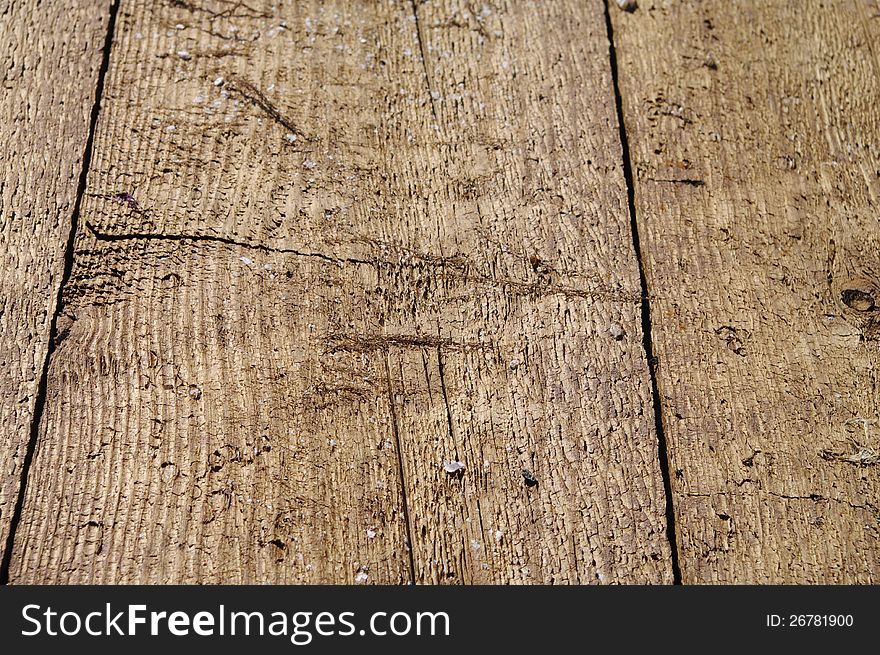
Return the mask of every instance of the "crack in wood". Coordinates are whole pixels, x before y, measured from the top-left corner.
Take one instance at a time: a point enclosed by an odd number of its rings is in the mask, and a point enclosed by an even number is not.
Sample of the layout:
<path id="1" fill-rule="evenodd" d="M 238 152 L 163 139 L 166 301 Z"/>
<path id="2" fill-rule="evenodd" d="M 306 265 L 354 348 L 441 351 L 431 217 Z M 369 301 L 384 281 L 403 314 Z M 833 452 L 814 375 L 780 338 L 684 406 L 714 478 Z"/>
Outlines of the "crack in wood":
<path id="1" fill-rule="evenodd" d="M 374 262 L 352 258 L 342 258 L 330 256 L 322 253 L 302 251 L 297 249 L 273 247 L 263 244 L 241 241 L 215 235 L 146 233 L 134 233 L 112 234 L 99 231 L 90 223 L 86 221 L 86 227 L 98 241 L 113 242 L 133 240 L 158 241 L 180 241 L 217 243 L 230 246 L 256 250 L 269 253 L 288 254 L 306 258 L 316 258 L 325 261 L 338 264 L 347 263 L 363 265 L 374 265 Z"/>
<path id="2" fill-rule="evenodd" d="M 663 484 L 666 508 L 666 535 L 671 554 L 671 564 L 674 584 L 682 584 L 682 575 L 679 559 L 673 491 L 670 473 L 670 454 L 663 423 L 663 405 L 658 387 L 656 359 L 653 348 L 650 299 L 636 211 L 634 178 L 628 138 L 625 125 L 614 33 L 608 0 L 604 1 L 604 13 L 609 53 L 609 64 L 614 94 L 624 176 L 626 186 L 631 238 L 638 269 L 641 292 L 641 310 L 643 347 L 648 367 L 651 386 L 651 394 L 658 451 L 658 462 Z"/>
<path id="3" fill-rule="evenodd" d="M 448 338 L 443 338 L 427 335 L 394 334 L 356 335 L 333 334 L 328 337 L 328 343 L 331 347 L 331 352 L 366 352 L 380 350 L 387 350 L 392 347 L 409 348 L 436 348 L 439 354 L 440 349 L 454 350 L 459 351 L 484 349 L 493 347 L 491 343 L 469 342 L 456 341 Z"/>
<path id="4" fill-rule="evenodd" d="M 649 181 L 660 183 L 666 183 L 687 185 L 695 187 L 700 187 L 705 186 L 705 182 L 701 179 L 690 179 L 686 178 L 680 179 L 654 178 L 644 178 Z"/>
<path id="5" fill-rule="evenodd" d="M 407 493 L 407 479 L 403 460 L 404 454 L 401 445 L 400 431 L 390 366 L 390 351 L 386 351 L 384 361 L 391 423 L 397 459 L 398 473 L 400 480 L 401 498 L 403 512 L 410 579 L 410 583 L 414 585 L 416 581 L 416 574 L 414 552 L 415 544 L 413 540 L 413 527 L 409 509 L 409 503 Z"/>
<path id="6" fill-rule="evenodd" d="M 564 297 L 594 300 L 605 299 L 628 303 L 640 303 L 642 297 L 640 293 L 630 293 L 620 288 L 604 285 L 589 289 L 550 283 L 545 279 L 534 283 L 506 278 L 499 279 L 484 275 L 467 275 L 468 260 L 460 255 L 445 257 L 407 253 L 398 261 L 387 259 L 363 259 L 348 257 L 336 257 L 317 252 L 312 252 L 291 248 L 283 248 L 207 234 L 175 234 L 144 232 L 112 234 L 98 229 L 91 222 L 85 222 L 86 227 L 99 242 L 121 242 L 133 240 L 181 242 L 207 242 L 277 254 L 289 254 L 299 257 L 320 259 L 331 263 L 342 264 L 346 263 L 398 270 L 413 267 L 411 262 L 444 268 L 440 277 L 485 285 L 507 291 L 510 295 L 537 298 L 560 295 Z"/>
<path id="7" fill-rule="evenodd" d="M 426 82 L 433 115 L 435 123 L 439 128 L 439 113 L 437 107 L 435 94 L 439 93 L 434 84 L 434 77 L 425 38 L 423 32 L 423 27 L 419 16 L 418 7 L 421 3 L 416 0 L 410 0 L 411 7 L 415 22 L 417 40 L 420 51 L 422 66 Z"/>

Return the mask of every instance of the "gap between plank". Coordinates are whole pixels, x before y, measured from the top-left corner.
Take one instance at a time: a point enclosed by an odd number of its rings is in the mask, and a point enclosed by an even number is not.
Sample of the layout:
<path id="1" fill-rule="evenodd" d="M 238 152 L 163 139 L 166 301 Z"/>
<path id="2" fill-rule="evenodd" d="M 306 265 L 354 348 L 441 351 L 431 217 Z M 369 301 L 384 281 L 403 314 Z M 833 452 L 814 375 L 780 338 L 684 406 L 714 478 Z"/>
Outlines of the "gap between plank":
<path id="1" fill-rule="evenodd" d="M 46 354 L 44 358 L 31 425 L 30 437 L 22 464 L 19 492 L 11 519 L 9 531 L 0 569 L 0 585 L 9 585 L 9 572 L 16 533 L 21 518 L 29 474 L 36 448 L 39 430 L 47 395 L 47 382 L 50 358 L 53 354 L 57 332 L 57 318 L 63 307 L 63 290 L 71 277 L 74 255 L 74 243 L 93 150 L 94 139 L 106 74 L 109 67 L 110 54 L 120 0 L 113 0 L 110 9 L 108 24 L 103 49 L 102 60 L 98 75 L 87 140 L 84 151 L 81 171 L 65 249 L 63 274 L 58 287 L 54 312 L 51 320 Z"/>
<path id="2" fill-rule="evenodd" d="M 663 426 L 661 402 L 657 380 L 655 359 L 653 351 L 650 302 L 636 214 L 633 177 L 628 139 L 625 128 L 612 23 L 609 5 L 609 0 L 604 0 L 604 10 L 609 50 L 610 65 L 622 152 L 623 168 L 627 191 L 628 206 L 633 247 L 636 257 L 641 288 L 641 310 L 643 346 L 647 360 L 651 386 L 655 425 L 658 441 L 658 456 L 666 502 L 667 537 L 671 549 L 673 584 L 682 584 L 677 542 L 667 443 Z"/>

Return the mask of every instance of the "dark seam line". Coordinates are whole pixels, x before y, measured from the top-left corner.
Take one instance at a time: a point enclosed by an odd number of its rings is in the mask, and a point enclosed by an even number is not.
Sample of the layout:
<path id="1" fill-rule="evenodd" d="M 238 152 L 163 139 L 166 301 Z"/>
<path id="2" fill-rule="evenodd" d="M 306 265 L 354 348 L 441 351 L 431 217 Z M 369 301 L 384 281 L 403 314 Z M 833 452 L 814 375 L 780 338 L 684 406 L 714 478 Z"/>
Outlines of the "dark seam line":
<path id="1" fill-rule="evenodd" d="M 673 584 L 682 585 L 682 580 L 678 553 L 674 509 L 668 455 L 668 449 L 663 424 L 661 402 L 656 373 L 656 362 L 653 352 L 651 315 L 647 281 L 641 247 L 636 214 L 634 187 L 629 145 L 625 127 L 619 81 L 616 49 L 614 43 L 613 29 L 608 0 L 604 4 L 611 73 L 614 92 L 625 179 L 633 245 L 637 261 L 642 294 L 641 307 L 643 346 L 647 360 L 651 386 L 655 425 L 658 439 L 658 457 L 664 489 L 666 504 L 667 537 L 671 549 Z"/>
<path id="2" fill-rule="evenodd" d="M 436 102 L 433 76 L 430 71 L 430 61 L 428 57 L 427 47 L 424 41 L 422 25 L 418 13 L 418 5 L 416 0 L 410 0 L 412 10 L 415 22 L 417 38 L 421 57 L 423 70 L 427 85 L 433 116 L 436 124 L 439 126 L 439 120 Z"/>
<path id="3" fill-rule="evenodd" d="M 395 403 L 390 364 L 390 348 L 386 348 L 385 357 L 385 366 L 392 425 L 392 432 L 394 437 L 397 454 L 404 519 L 406 527 L 406 532 L 409 568 L 410 572 L 410 584 L 416 585 L 416 572 L 414 562 L 414 548 L 413 535 L 408 506 L 408 499 L 406 489 L 407 479 L 406 481 L 398 423 L 398 418 Z"/>
<path id="4" fill-rule="evenodd" d="M 680 184 L 687 185 L 695 187 L 700 187 L 705 186 L 705 181 L 698 179 L 673 179 L 651 178 L 647 178 L 647 181 L 651 181 L 659 183 L 663 183 Z"/>
<path id="5" fill-rule="evenodd" d="M 377 267 L 392 263 L 386 261 L 339 257 L 335 257 L 317 252 L 308 252 L 295 249 L 274 247 L 264 244 L 236 240 L 216 235 L 204 234 L 124 233 L 112 234 L 100 231 L 86 220 L 85 227 L 98 241 L 109 242 L 120 242 L 136 240 L 149 241 L 188 242 L 196 243 L 203 242 L 215 243 L 269 253 L 289 254 L 306 258 L 316 258 L 332 263 L 341 264 L 345 263 Z M 584 289 L 560 286 L 544 286 L 539 283 L 532 283 L 513 280 L 497 280 L 483 275 L 465 276 L 459 279 L 506 288 L 516 295 L 546 294 L 558 294 L 568 297 L 591 299 L 608 299 L 614 302 L 637 302 L 641 298 L 625 296 L 616 289 Z M 407 252 L 410 259 L 445 267 L 445 258 L 434 259 Z"/>
<path id="6" fill-rule="evenodd" d="M 376 262 L 351 258 L 338 258 L 320 253 L 301 251 L 294 249 L 272 247 L 264 244 L 239 241 L 216 235 L 198 234 L 189 235 L 185 234 L 137 233 L 110 234 L 98 231 L 92 224 L 86 221 L 85 226 L 97 240 L 109 242 L 134 240 L 206 242 L 216 243 L 270 253 L 291 254 L 302 257 L 316 258 L 333 263 L 348 263 L 364 265 L 375 265 Z"/>
<path id="7" fill-rule="evenodd" d="M 63 291 L 70 278 L 73 266 L 74 252 L 74 243 L 92 156 L 97 122 L 100 110 L 106 74 L 108 70 L 117 14 L 120 0 L 113 0 L 110 10 L 108 25 L 103 48 L 103 56 L 98 75 L 87 140 L 85 147 L 75 203 L 71 217 L 71 223 L 65 248 L 64 269 L 57 291 L 55 310 L 50 323 L 49 338 L 38 388 L 28 445 L 22 465 L 19 491 L 11 519 L 9 531 L 0 569 L 0 585 L 8 585 L 9 575 L 15 538 L 22 514 L 30 469 L 35 453 L 39 431 L 47 396 L 47 380 L 50 360 L 53 354 L 57 330 L 57 318 L 63 308 Z"/>
<path id="8" fill-rule="evenodd" d="M 443 359 L 439 329 L 438 330 L 438 343 L 437 348 L 438 366 L 438 370 L 442 395 L 446 412 L 447 420 L 447 428 L 448 436 L 452 445 L 456 444 L 453 429 L 453 419 L 445 383 L 445 371 Z M 458 452 L 456 447 L 454 451 L 455 458 L 458 459 Z"/>

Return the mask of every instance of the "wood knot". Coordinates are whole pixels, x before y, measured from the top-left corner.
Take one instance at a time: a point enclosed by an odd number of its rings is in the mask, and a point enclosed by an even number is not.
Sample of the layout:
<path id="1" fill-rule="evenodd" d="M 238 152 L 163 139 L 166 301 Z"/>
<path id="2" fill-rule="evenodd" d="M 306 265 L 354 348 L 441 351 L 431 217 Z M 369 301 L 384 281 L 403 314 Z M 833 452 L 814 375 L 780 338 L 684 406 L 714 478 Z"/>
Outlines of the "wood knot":
<path id="1" fill-rule="evenodd" d="M 880 280 L 876 280 L 871 276 L 858 276 L 847 279 L 843 284 L 837 285 L 836 301 L 847 321 L 856 326 L 861 330 L 865 340 L 880 340 Z"/>
<path id="2" fill-rule="evenodd" d="M 848 288 L 841 291 L 841 300 L 845 305 L 854 310 L 860 312 L 870 312 L 878 310 L 875 300 L 875 298 L 872 292 L 856 288 Z"/>

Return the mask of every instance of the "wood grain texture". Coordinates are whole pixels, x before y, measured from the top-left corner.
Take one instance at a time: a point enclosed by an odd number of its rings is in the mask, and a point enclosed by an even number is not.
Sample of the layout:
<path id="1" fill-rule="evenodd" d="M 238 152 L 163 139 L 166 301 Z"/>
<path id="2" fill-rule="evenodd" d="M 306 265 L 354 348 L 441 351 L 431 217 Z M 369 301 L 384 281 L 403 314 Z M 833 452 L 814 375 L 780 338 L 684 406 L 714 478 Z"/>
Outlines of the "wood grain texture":
<path id="1" fill-rule="evenodd" d="M 335 7 L 314 32 L 321 3 L 290 3 L 277 15 L 268 13 L 270 4 L 122 2 L 70 283 L 64 294 L 65 309 L 74 319 L 52 358 L 46 409 L 10 576 L 12 582 L 405 582 L 410 579 L 397 454 L 388 444 L 392 429 L 384 361 L 331 347 L 331 335 L 346 330 L 369 333 L 375 269 L 337 258 L 328 242 L 345 229 L 337 214 L 360 200 L 358 145 L 371 138 L 362 125 L 327 120 L 362 103 L 333 77 L 369 62 L 344 56 L 335 46 L 354 44 L 374 27 L 370 11 L 362 24 L 344 31 Z M 333 161 L 339 143 L 355 150 L 351 159 Z"/>
<path id="2" fill-rule="evenodd" d="M 420 262 L 393 283 L 393 298 L 417 297 L 388 318 L 437 341 L 434 349 L 393 348 L 389 354 L 404 465 L 417 580 L 425 582 L 537 583 L 669 582 L 672 576 L 649 378 L 641 336 L 640 285 L 629 223 L 602 2 L 495 3 L 474 11 L 472 2 L 427 2 L 418 5 L 416 28 L 425 58 L 424 79 L 406 93 L 433 100 L 428 108 L 410 106 L 403 118 L 414 133 L 414 150 L 394 149 L 390 169 L 401 172 L 391 196 L 406 197 L 408 187 L 418 189 L 405 222 L 431 226 L 419 244 Z M 442 469 L 444 461 L 460 461 L 466 468 L 452 476 Z M 536 476 L 537 486 L 525 485 L 524 468 Z M 619 342 L 611 334 L 614 325 L 626 332 Z"/>
<path id="3" fill-rule="evenodd" d="M 684 583 L 877 583 L 880 578 L 880 517 L 878 373 L 878 318 L 880 314 L 880 150 L 878 146 L 880 69 L 876 46 L 880 32 L 876 3 L 866 1 L 744 2 L 717 1 L 690 3 L 640 0 L 637 13 L 613 15 L 627 130 L 635 175 L 636 211 L 645 254 L 664 427 L 669 446 L 681 569 Z"/>
<path id="4" fill-rule="evenodd" d="M 632 247 L 601 2 L 386 2 L 122 1 L 65 309 L 71 318 L 51 363 L 46 408 L 10 574 L 18 582 L 669 582 L 671 571 L 647 367 L 641 344 L 638 273 Z M 441 465 L 454 459 L 466 467 L 453 477 Z M 521 474 L 528 466 L 539 482 L 528 488 Z"/>
<path id="5" fill-rule="evenodd" d="M 109 16 L 109 2 L 70 3 L 5 0 L 0 3 L 0 213 L 0 545 L 7 542 L 10 522 L 19 494 L 23 463 L 29 442 L 39 384 L 49 344 L 51 323 L 64 270 L 64 257 L 71 224 Z"/>

